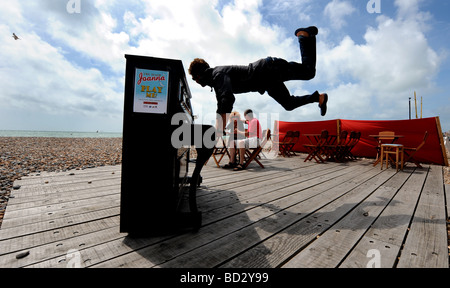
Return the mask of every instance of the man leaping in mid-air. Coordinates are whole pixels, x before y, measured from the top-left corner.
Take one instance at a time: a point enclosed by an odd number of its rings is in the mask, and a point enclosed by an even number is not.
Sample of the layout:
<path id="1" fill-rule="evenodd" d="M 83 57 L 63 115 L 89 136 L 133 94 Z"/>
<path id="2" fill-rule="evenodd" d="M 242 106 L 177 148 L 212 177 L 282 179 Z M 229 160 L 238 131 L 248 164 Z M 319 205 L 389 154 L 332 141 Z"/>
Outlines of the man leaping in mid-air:
<path id="1" fill-rule="evenodd" d="M 263 94 L 267 91 L 269 95 L 284 107 L 286 111 L 291 111 L 301 106 L 312 103 L 318 102 L 322 117 L 326 115 L 328 98 L 328 94 L 321 94 L 317 91 L 311 95 L 299 96 L 291 96 L 284 82 L 292 80 L 310 80 L 315 77 L 316 69 L 316 37 L 318 30 L 316 27 L 312 26 L 307 28 L 299 28 L 294 32 L 299 41 L 302 63 L 290 62 L 280 58 L 268 57 L 257 61 L 246 66 L 219 66 L 212 69 L 205 60 L 197 58 L 190 64 L 189 72 L 194 80 L 203 87 L 208 86 L 214 88 L 217 100 L 217 113 L 220 117 L 216 123 L 222 123 L 221 127 L 216 126 L 217 132 L 221 135 L 228 120 L 229 115 L 232 111 L 235 100 L 234 94 L 253 92 L 258 92 Z"/>

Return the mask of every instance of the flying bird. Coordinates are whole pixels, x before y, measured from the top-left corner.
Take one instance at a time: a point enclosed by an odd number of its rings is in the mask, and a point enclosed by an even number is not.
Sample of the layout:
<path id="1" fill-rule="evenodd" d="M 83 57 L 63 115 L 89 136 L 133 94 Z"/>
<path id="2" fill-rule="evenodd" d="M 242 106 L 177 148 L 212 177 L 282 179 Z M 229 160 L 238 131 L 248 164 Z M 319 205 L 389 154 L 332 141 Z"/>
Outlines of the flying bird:
<path id="1" fill-rule="evenodd" d="M 20 39 L 14 32 L 12 37 L 16 40 L 20 40 Z"/>

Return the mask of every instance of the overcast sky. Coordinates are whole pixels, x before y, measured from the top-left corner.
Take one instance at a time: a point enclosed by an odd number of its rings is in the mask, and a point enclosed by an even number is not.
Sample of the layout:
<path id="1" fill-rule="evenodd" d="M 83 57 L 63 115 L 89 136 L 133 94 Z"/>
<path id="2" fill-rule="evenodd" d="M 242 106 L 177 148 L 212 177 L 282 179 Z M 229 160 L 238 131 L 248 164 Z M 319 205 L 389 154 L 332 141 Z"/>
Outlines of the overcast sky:
<path id="1" fill-rule="evenodd" d="M 293 35 L 296 28 L 313 25 L 318 26 L 317 47 L 318 58 L 316 78 L 310 81 L 292 81 L 287 84 L 293 95 L 311 94 L 316 90 L 329 93 L 330 100 L 327 117 L 321 117 L 317 104 L 308 105 L 288 113 L 269 96 L 252 93 L 236 95 L 235 110 L 242 112 L 251 107 L 256 113 L 275 114 L 282 121 L 311 121 L 337 119 L 366 120 L 409 119 L 409 97 L 412 97 L 412 115 L 415 119 L 413 91 L 417 91 L 419 115 L 421 96 L 423 100 L 423 117 L 439 116 L 444 131 L 450 130 L 450 55 L 450 2 L 441 0 L 372 0 L 368 8 L 368 0 L 129 0 L 39 0 L 35 1 L 1 0 L 0 20 L 0 130 L 89 131 L 122 132 L 123 117 L 125 53 L 182 60 L 186 71 L 191 61 L 197 57 L 204 58 L 213 66 L 233 64 L 244 65 L 268 56 L 280 57 L 290 61 L 301 62 L 297 39 Z M 211 123 L 210 114 L 216 111 L 215 95 L 210 89 L 201 87 L 188 77 L 193 99 L 194 112 L 200 116 L 198 122 Z M 13 40 L 14 32 L 21 40 Z"/>

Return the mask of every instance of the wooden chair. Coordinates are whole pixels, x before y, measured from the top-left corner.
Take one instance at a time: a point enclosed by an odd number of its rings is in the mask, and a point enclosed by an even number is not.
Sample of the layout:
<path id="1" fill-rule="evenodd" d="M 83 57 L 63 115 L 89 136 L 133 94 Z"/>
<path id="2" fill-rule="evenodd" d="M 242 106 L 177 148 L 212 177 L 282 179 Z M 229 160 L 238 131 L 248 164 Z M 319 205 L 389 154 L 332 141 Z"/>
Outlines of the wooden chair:
<path id="1" fill-rule="evenodd" d="M 252 161 L 256 161 L 259 165 L 261 168 L 265 168 L 263 164 L 258 160 L 259 155 L 269 139 L 270 139 L 270 129 L 268 129 L 263 131 L 263 137 L 261 141 L 259 146 L 256 148 L 250 148 L 246 149 L 245 154 L 245 159 L 243 168 L 245 169 L 249 166 Z"/>
<path id="2" fill-rule="evenodd" d="M 378 144 L 376 148 L 377 153 L 376 160 L 374 164 L 375 167 L 380 161 L 381 151 L 381 145 L 384 144 L 392 144 L 395 139 L 394 137 L 395 133 L 396 132 L 390 131 L 382 131 L 377 135 L 379 135 L 377 139 Z"/>
<path id="3" fill-rule="evenodd" d="M 277 145 L 278 145 L 279 153 L 281 155 L 284 157 L 289 156 L 288 151 L 289 144 L 292 142 L 293 136 L 294 131 L 288 130 L 290 131 L 287 131 L 282 141 L 278 141 L 273 143 Z"/>
<path id="4" fill-rule="evenodd" d="M 231 158 L 225 143 L 224 139 L 221 137 L 220 137 L 214 148 L 212 155 L 215 162 L 218 168 L 220 168 L 220 163 L 224 156 L 226 155 L 230 158 Z M 221 142 L 220 144 L 218 143 Z M 219 157 L 218 159 L 216 158 Z"/>
<path id="5" fill-rule="evenodd" d="M 404 147 L 404 153 L 406 156 L 406 160 L 403 162 L 413 162 L 418 168 L 422 168 L 420 162 L 415 159 L 414 160 L 414 155 L 424 146 L 428 137 L 428 131 L 426 131 L 424 135 L 423 141 L 415 148 L 408 147 Z"/>
<path id="6" fill-rule="evenodd" d="M 326 145 L 327 144 L 328 136 L 329 135 L 327 130 L 323 130 L 316 144 L 303 144 L 303 146 L 310 152 L 304 161 L 304 162 L 309 161 L 313 160 L 312 159 L 316 160 L 317 163 L 323 163 L 324 161 L 323 157 L 321 156 L 325 153 L 324 149 L 324 145 Z"/>
<path id="7" fill-rule="evenodd" d="M 299 140 L 300 136 L 300 131 L 294 131 L 292 134 L 292 138 L 290 143 L 287 145 L 287 149 L 286 152 L 288 156 L 288 157 L 293 156 L 297 156 L 293 150 L 294 146 L 296 145 Z"/>
<path id="8" fill-rule="evenodd" d="M 333 160 L 337 162 L 341 162 L 341 161 L 345 160 L 345 148 L 346 150 L 348 132 L 344 130 L 340 133 L 338 142 L 334 144 L 328 144 L 324 145 L 324 149 L 326 154 L 326 160 Z"/>
<path id="9" fill-rule="evenodd" d="M 354 148 L 359 142 L 361 137 L 361 132 L 357 132 L 353 131 L 350 134 L 349 140 L 348 142 L 343 150 L 343 157 L 347 160 L 355 160 L 357 159 L 351 152 Z"/>

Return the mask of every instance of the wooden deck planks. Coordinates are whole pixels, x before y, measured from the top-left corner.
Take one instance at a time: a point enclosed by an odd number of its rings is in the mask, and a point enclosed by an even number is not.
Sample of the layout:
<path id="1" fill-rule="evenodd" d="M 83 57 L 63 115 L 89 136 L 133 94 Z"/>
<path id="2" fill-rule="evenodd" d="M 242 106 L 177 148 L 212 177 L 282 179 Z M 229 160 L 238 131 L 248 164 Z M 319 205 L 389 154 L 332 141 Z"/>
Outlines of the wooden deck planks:
<path id="1" fill-rule="evenodd" d="M 407 267 L 414 268 L 426 266 L 433 268 L 448 268 L 448 250 L 445 246 L 447 243 L 446 236 L 447 234 L 445 206 L 441 204 L 445 202 L 445 198 L 443 185 L 436 185 L 436 183 L 443 183 L 442 167 L 432 166 L 431 167 L 420 198 L 417 207 L 406 242 L 399 261 L 399 267 Z"/>
<path id="2" fill-rule="evenodd" d="M 366 167 L 369 171 L 365 171 L 359 167 L 354 167 L 355 169 L 350 173 L 353 178 L 347 179 L 340 179 L 324 189 L 318 188 L 324 193 L 318 193 L 317 190 L 310 191 L 317 196 L 311 198 L 296 207 L 298 211 L 290 213 L 302 213 L 297 216 L 297 222 L 276 234 L 259 245 L 231 261 L 224 267 L 255 267 L 253 263 L 258 263 L 263 262 L 263 259 L 259 260 L 258 258 L 263 258 L 267 266 L 263 267 L 277 267 L 288 259 L 300 249 L 315 239 L 319 235 L 329 228 L 335 219 L 334 217 L 340 217 L 341 213 L 346 213 L 347 208 L 342 209 L 342 203 L 346 203 L 348 199 L 358 193 L 359 189 L 354 189 L 361 185 L 374 176 L 379 170 L 375 171 L 372 167 Z M 266 249 L 267 246 L 270 247 L 268 255 L 261 254 L 260 251 Z"/>
<path id="3" fill-rule="evenodd" d="M 352 210 L 315 241 L 287 263 L 284 267 L 310 267 L 319 268 L 338 267 L 340 263 L 356 244 L 377 217 L 388 202 L 396 194 L 396 188 L 385 185 L 381 185 L 375 189 L 371 188 L 360 192 L 367 193 L 367 197 L 361 203 L 356 203 L 354 209 Z M 389 181 L 397 183 L 403 181 L 407 174 L 401 173 L 393 176 Z"/>
<path id="4" fill-rule="evenodd" d="M 398 257 L 415 209 L 417 200 L 422 190 L 427 174 L 426 172 L 420 173 L 418 171 L 416 177 L 410 177 L 400 189 L 388 205 L 371 226 L 348 256 L 339 267 L 346 268 L 364 268 L 368 266 L 375 267 L 375 265 L 370 263 L 378 252 L 380 257 L 379 268 L 390 268 L 394 267 Z"/>
<path id="5" fill-rule="evenodd" d="M 81 267 L 270 267 L 366 267 L 376 256 L 373 251 L 379 252 L 380 267 L 449 267 L 446 226 L 448 190 L 443 187 L 442 166 L 427 166 L 423 169 L 406 168 L 403 172 L 396 173 L 394 169 L 382 170 L 371 165 L 371 161 L 363 160 L 343 164 L 335 163 L 318 164 L 303 162 L 304 156 L 263 161 L 267 169 L 252 164 L 247 171 L 235 172 L 217 168 L 212 160 L 202 172 L 203 183 L 197 194 L 198 207 L 203 213 L 203 225 L 199 232 L 188 231 L 148 238 L 131 238 L 119 232 L 120 204 L 120 166 L 104 167 L 71 172 L 44 173 L 17 181 L 21 188 L 13 192 L 0 233 L 0 267 L 67 267 L 72 265 L 71 257 L 76 253 Z M 16 254 L 29 251 L 28 257 L 16 260 Z"/>

